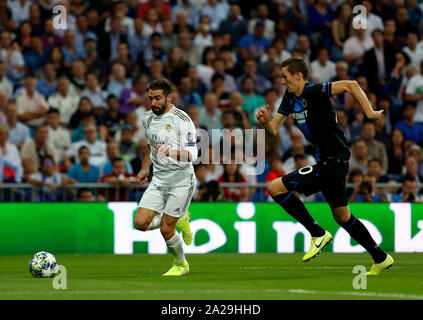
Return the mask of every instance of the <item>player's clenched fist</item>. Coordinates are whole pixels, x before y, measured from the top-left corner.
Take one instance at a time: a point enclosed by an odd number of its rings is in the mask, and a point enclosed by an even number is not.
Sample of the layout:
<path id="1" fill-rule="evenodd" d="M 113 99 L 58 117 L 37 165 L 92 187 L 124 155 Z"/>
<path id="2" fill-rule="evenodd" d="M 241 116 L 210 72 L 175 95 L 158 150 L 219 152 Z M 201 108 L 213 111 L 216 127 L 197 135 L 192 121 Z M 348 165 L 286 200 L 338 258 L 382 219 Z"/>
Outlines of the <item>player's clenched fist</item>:
<path id="1" fill-rule="evenodd" d="M 136 178 L 136 179 L 139 185 L 140 184 L 145 184 L 148 180 L 147 175 L 148 177 L 148 170 L 141 170 L 138 174 Z"/>
<path id="2" fill-rule="evenodd" d="M 271 107 L 268 105 L 267 104 L 265 108 L 263 107 L 259 108 L 259 109 L 256 113 L 256 117 L 258 121 L 264 124 L 270 121 Z"/>

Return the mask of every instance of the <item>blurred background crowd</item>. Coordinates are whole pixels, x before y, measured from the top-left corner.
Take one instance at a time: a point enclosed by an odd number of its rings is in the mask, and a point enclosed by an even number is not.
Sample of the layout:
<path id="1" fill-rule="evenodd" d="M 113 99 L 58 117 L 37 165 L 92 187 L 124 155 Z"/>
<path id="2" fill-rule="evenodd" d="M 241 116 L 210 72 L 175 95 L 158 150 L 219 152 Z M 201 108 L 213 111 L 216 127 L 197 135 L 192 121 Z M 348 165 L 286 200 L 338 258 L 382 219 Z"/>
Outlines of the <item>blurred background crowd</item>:
<path id="1" fill-rule="evenodd" d="M 126 192 L 133 185 L 147 148 L 147 139 L 140 118 L 151 107 L 145 90 L 151 80 L 165 77 L 172 81 L 174 88 L 173 103 L 189 114 L 198 129 L 227 129 L 242 140 L 245 129 L 257 129 L 255 111 L 268 103 L 276 114 L 285 91 L 281 84 L 280 62 L 292 56 L 302 56 L 310 65 L 310 81 L 323 82 L 352 79 L 357 81 L 375 108 L 384 110 L 384 116 L 376 122 L 368 122 L 357 102 L 348 94 L 333 96 L 338 122 L 344 130 L 352 152 L 348 182 L 355 184 L 349 190 L 350 201 L 370 202 L 393 201 L 423 202 L 419 190 L 423 173 L 423 0 L 397 0 L 354 1 L 348 0 L 269 0 L 265 1 L 207 0 L 131 0 L 125 1 L 95 0 L 0 0 L 0 183 L 28 183 L 37 186 L 29 196 L 25 193 L 22 200 L 39 201 L 58 201 L 62 192 L 75 193 L 80 201 L 117 200 L 138 200 L 140 195 Z M 252 185 L 268 181 L 315 162 L 313 150 L 289 116 L 276 137 L 265 136 L 265 172 L 247 176 L 247 169 L 255 167 L 247 157 L 243 164 L 199 163 L 195 167 L 198 182 L 194 201 L 267 201 L 256 187 L 220 188 L 221 183 L 233 182 Z M 365 7 L 366 29 L 353 29 L 353 22 L 360 17 L 352 12 L 356 4 Z M 94 188 L 72 188 L 72 184 L 103 182 L 116 185 L 115 192 Z M 57 4 L 66 7 L 66 29 L 57 29 L 57 14 L 52 11 Z M 211 134 L 209 155 L 214 157 L 212 145 L 222 144 L 222 137 Z M 399 188 L 381 188 L 379 183 L 402 184 Z M 14 190 L 3 190 L 1 195 L 6 202 Z M 322 195 L 317 194 L 302 200 L 323 201 Z M 199 141 L 205 131 L 199 130 Z"/>

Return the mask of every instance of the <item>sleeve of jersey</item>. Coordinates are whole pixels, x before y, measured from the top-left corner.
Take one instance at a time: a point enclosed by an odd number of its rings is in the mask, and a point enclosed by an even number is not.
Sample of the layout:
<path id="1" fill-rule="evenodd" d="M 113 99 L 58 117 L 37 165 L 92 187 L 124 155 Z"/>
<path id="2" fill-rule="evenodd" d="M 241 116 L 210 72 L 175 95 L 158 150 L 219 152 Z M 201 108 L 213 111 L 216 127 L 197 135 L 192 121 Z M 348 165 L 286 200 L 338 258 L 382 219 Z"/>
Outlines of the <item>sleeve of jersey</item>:
<path id="1" fill-rule="evenodd" d="M 195 126 L 192 121 L 188 122 L 182 122 L 181 129 L 181 142 L 182 148 L 183 150 L 187 150 L 191 155 L 191 161 L 192 163 L 196 161 L 198 156 L 198 151 L 196 141 L 196 131 Z"/>
<path id="2" fill-rule="evenodd" d="M 286 116 L 288 116 L 292 111 L 290 100 L 287 95 L 284 95 L 284 96 L 278 110 L 278 113 L 280 113 Z"/>
<path id="3" fill-rule="evenodd" d="M 330 82 L 325 82 L 323 83 L 315 84 L 308 88 L 313 91 L 313 96 L 323 97 L 324 98 L 328 98 L 332 96 L 332 88 L 331 90 L 332 83 Z"/>

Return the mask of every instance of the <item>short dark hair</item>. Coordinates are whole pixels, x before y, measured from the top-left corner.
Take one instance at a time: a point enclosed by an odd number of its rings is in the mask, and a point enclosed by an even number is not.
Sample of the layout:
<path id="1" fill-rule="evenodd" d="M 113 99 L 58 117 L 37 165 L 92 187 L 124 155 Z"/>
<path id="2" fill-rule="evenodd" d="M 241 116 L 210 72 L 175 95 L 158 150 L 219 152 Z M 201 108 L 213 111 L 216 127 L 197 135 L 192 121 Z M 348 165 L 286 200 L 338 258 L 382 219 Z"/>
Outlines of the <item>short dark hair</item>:
<path id="1" fill-rule="evenodd" d="M 308 79 L 309 71 L 307 64 L 303 58 L 299 57 L 293 57 L 283 61 L 281 64 L 281 68 L 287 67 L 288 71 L 292 74 L 299 72 L 302 74 L 304 79 Z"/>
<path id="2" fill-rule="evenodd" d="M 117 162 L 120 161 L 125 161 L 123 157 L 119 156 L 116 157 L 111 160 L 111 161 L 113 165 Z"/>
<path id="3" fill-rule="evenodd" d="M 165 95 L 166 96 L 172 93 L 173 91 L 171 82 L 169 80 L 162 78 L 163 79 L 158 79 L 154 80 L 149 84 L 148 89 L 149 90 L 163 90 L 163 92 Z"/>
<path id="4" fill-rule="evenodd" d="M 50 107 L 47 113 L 49 115 L 53 113 L 56 113 L 60 115 L 60 113 L 59 109 L 52 107 Z"/>
<path id="5" fill-rule="evenodd" d="M 382 163 L 380 159 L 378 158 L 372 158 L 370 159 L 369 159 L 368 163 L 373 162 L 378 162 L 381 167 Z"/>
<path id="6" fill-rule="evenodd" d="M 412 175 L 410 174 L 406 174 L 403 179 L 405 183 L 407 181 L 416 182 L 416 178 Z"/>
<path id="7" fill-rule="evenodd" d="M 82 146 L 78 149 L 78 156 L 80 154 L 82 150 L 87 149 L 89 151 L 90 151 L 88 147 L 84 145 Z"/>

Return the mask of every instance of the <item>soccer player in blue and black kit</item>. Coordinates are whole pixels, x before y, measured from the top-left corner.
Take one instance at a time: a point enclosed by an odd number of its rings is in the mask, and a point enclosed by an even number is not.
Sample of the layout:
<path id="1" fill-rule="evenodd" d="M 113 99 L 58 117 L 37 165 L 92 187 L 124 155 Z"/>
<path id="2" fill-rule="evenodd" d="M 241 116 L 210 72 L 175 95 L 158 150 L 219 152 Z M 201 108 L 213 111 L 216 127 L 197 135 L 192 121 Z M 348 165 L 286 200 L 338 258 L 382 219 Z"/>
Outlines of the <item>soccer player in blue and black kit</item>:
<path id="1" fill-rule="evenodd" d="M 337 223 L 349 233 L 351 237 L 366 249 L 375 261 L 367 275 L 377 275 L 394 264 L 393 258 L 380 249 L 364 225 L 349 210 L 345 188 L 345 182 L 349 166 L 350 151 L 347 145 L 344 133 L 338 124 L 330 96 L 348 92 L 358 101 L 366 116 L 372 120 L 378 119 L 383 111 L 374 111 L 364 92 L 356 81 L 347 80 L 317 84 L 307 82 L 309 71 L 306 62 L 301 58 L 291 58 L 282 62 L 282 83 L 286 88 L 285 95 L 276 115 L 271 119 L 271 110 L 269 106 L 259 109 L 256 114 L 257 119 L 264 127 L 269 134 L 276 135 L 287 116 L 291 114 L 304 136 L 315 146 L 317 165 L 305 167 L 272 181 L 267 189 L 276 203 L 299 222 L 310 232 L 312 239 L 309 251 L 303 256 L 303 261 L 308 261 L 317 255 L 323 247 L 332 241 L 332 235 L 317 224 L 304 205 L 291 191 L 295 191 L 308 195 L 321 191 L 332 210 L 333 216 Z"/>

